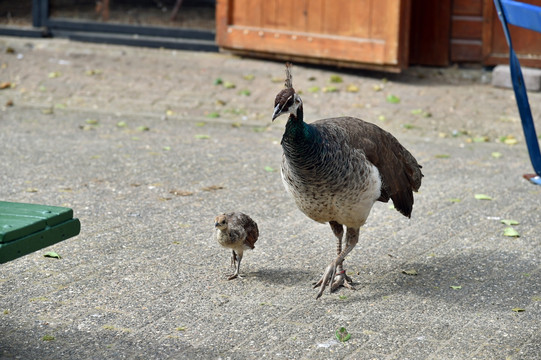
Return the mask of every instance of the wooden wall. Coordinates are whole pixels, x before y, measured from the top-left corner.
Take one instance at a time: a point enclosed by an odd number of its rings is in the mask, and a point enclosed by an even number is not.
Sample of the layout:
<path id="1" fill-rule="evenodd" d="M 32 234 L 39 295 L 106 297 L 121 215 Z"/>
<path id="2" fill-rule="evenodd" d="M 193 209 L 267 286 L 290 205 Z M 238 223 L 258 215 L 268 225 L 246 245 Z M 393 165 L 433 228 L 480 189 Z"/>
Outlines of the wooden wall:
<path id="1" fill-rule="evenodd" d="M 451 62 L 481 62 L 483 58 L 483 0 L 453 0 L 452 4 L 451 19 L 450 54 L 450 58 Z"/>

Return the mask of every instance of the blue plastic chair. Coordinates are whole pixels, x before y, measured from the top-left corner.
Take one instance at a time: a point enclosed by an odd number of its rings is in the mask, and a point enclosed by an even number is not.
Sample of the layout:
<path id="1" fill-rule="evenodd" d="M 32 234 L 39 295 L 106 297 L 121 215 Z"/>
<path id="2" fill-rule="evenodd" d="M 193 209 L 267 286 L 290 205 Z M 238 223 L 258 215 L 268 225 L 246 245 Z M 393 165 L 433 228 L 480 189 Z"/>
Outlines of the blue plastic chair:
<path id="1" fill-rule="evenodd" d="M 509 56 L 510 72 L 516 99 L 521 119 L 526 142 L 532 165 L 537 176 L 524 176 L 537 185 L 541 185 L 541 153 L 525 86 L 520 64 L 513 48 L 508 26 L 510 24 L 532 30 L 541 33 L 541 7 L 536 6 L 511 0 L 493 0 L 503 28 L 510 51 Z"/>

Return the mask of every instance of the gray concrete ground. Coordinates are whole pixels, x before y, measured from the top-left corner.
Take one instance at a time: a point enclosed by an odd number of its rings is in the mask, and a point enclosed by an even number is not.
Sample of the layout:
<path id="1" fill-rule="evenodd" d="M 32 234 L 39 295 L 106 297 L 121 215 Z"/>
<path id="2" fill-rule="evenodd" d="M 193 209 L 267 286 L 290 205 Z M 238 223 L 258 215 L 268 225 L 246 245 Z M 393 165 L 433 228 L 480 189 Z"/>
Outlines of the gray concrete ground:
<path id="1" fill-rule="evenodd" d="M 316 301 L 311 282 L 317 280 L 334 255 L 335 242 L 330 228 L 307 219 L 287 196 L 280 181 L 281 137 L 285 119 L 270 125 L 274 96 L 282 87 L 283 63 L 238 58 L 230 55 L 144 49 L 75 43 L 57 39 L 35 40 L 0 37 L 0 83 L 11 83 L 0 92 L 0 164 L 0 200 L 71 206 L 82 225 L 81 235 L 1 266 L 0 279 L 0 357 L 26 359 L 191 359 L 198 358 L 247 359 L 264 358 L 295 359 L 537 359 L 541 358 L 541 189 L 520 178 L 531 171 L 512 91 L 490 87 L 490 73 L 479 69 L 437 69 L 413 68 L 400 75 L 300 66 L 294 67 L 294 86 L 302 91 L 307 120 L 347 114 L 370 120 L 393 132 L 423 165 L 425 177 L 410 221 L 384 204 L 377 204 L 345 266 L 358 286 L 356 291 L 341 289 Z M 244 255 L 241 280 L 228 281 L 230 254 L 213 240 L 213 219 L 218 213 L 231 210 L 247 212 L 259 224 L 260 237 L 255 250 Z M 504 236 L 503 218 L 517 220 L 518 238 Z M 541 94 L 529 94 L 535 118 L 541 118 Z M 335 332 L 343 326 L 352 336 L 346 343 L 337 342 Z M 59 260 L 42 256 L 51 249 L 63 257 Z M 237 86 L 214 85 L 218 77 Z M 343 83 L 330 83 L 331 75 L 341 75 Z M 396 105 L 385 100 L 391 94 L 401 99 Z M 488 194 L 493 200 L 476 200 L 475 194 Z"/>

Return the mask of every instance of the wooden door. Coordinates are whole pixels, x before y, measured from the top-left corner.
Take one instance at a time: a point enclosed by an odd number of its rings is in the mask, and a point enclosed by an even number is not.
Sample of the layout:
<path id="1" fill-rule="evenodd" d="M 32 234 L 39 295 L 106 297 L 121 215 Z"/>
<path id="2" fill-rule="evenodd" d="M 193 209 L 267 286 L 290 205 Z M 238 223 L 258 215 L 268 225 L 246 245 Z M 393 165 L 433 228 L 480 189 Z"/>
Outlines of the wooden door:
<path id="1" fill-rule="evenodd" d="M 483 36 L 483 62 L 485 65 L 508 64 L 509 49 L 494 5 L 492 0 L 484 0 L 484 15 Z M 509 25 L 512 43 L 515 51 L 522 66 L 527 66 L 541 68 L 541 33 L 511 25 Z M 537 6 L 541 6 L 541 0 L 519 0 L 522 2 L 529 3 Z"/>
<path id="2" fill-rule="evenodd" d="M 217 0 L 216 16 L 217 42 L 220 47 L 236 53 L 272 58 L 356 67 L 384 69 L 399 71 L 407 66 L 411 0 L 225 0 Z"/>

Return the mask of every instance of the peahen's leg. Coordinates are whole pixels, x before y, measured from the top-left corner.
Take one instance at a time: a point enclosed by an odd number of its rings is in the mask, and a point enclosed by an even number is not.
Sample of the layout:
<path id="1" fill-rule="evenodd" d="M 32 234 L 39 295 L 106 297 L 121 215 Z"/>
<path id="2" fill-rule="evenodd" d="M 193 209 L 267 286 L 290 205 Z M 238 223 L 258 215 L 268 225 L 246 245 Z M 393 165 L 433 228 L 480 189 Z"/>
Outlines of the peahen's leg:
<path id="1" fill-rule="evenodd" d="M 359 235 L 359 228 L 347 228 L 346 237 L 346 247 L 339 253 L 337 257 L 327 268 L 324 274 L 319 282 L 320 289 L 316 298 L 319 298 L 322 294 L 327 284 L 331 279 L 335 279 L 335 283 L 339 284 L 335 288 L 333 283 L 330 287 L 331 292 L 339 286 L 343 284 L 348 283 L 347 287 L 351 288 L 351 279 L 345 275 L 343 271 L 342 266 L 343 261 L 347 255 L 351 252 L 356 245 L 358 241 Z M 336 276 L 344 275 L 342 279 L 336 279 Z M 339 242 L 341 248 L 341 236 Z M 335 227 L 331 224 L 334 232 Z M 338 282 L 342 281 L 342 284 Z"/>

